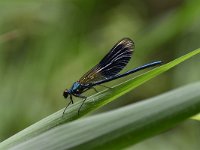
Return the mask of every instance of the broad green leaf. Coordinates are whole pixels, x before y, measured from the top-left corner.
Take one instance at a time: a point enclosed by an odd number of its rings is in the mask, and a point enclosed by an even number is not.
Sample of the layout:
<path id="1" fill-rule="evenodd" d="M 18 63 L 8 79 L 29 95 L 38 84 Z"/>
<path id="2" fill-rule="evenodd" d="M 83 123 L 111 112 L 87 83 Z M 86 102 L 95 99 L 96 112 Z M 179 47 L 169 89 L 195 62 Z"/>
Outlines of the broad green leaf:
<path id="1" fill-rule="evenodd" d="M 46 131 L 59 125 L 76 119 L 82 116 L 103 106 L 135 88 L 153 78 L 166 71 L 184 61 L 195 55 L 200 53 L 200 49 L 197 49 L 181 57 L 161 66 L 154 69 L 135 78 L 129 80 L 116 86 L 111 89 L 103 91 L 89 97 L 82 107 L 81 114 L 80 116 L 77 115 L 77 111 L 80 106 L 82 102 L 83 101 L 80 101 L 70 106 L 66 111 L 64 118 L 60 117 L 62 116 L 63 109 L 47 117 L 36 123 L 25 129 L 13 136 L 4 141 L 0 144 L 0 149 L 3 148 L 7 148 L 16 144 L 18 144 L 25 140 L 29 139 Z"/>
<path id="2" fill-rule="evenodd" d="M 145 139 L 150 136 L 155 135 L 164 131 L 176 125 L 180 122 L 187 118 L 200 112 L 200 82 L 199 82 L 172 91 L 150 99 L 134 104 L 109 112 L 74 121 L 65 125 L 59 126 L 12 148 L 15 150 L 40 149 L 44 149 L 53 150 L 58 149 L 62 150 L 67 149 L 88 149 L 86 150 L 95 149 L 100 149 L 98 150 L 107 149 L 122 149 L 133 144 Z"/>

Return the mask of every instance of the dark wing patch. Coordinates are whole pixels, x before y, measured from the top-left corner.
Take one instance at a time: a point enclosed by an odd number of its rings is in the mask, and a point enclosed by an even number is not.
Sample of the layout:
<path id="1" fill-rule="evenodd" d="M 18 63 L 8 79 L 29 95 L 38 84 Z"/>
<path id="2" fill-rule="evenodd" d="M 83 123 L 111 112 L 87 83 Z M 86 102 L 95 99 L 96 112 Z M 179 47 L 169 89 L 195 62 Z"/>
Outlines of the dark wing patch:
<path id="1" fill-rule="evenodd" d="M 134 46 L 134 42 L 130 39 L 129 38 L 125 38 L 116 43 L 115 45 L 105 57 L 94 67 L 83 76 L 79 81 L 82 84 L 87 84 L 91 83 L 104 79 L 108 78 L 115 75 L 121 71 L 127 64 L 131 58 L 133 51 Z"/>

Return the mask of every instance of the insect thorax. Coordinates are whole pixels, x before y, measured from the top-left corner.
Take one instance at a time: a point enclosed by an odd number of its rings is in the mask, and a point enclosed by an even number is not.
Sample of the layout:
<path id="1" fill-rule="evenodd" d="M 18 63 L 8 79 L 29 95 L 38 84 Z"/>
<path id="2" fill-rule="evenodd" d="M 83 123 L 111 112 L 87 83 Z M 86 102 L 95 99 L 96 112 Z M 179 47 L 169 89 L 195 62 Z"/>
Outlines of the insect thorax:
<path id="1" fill-rule="evenodd" d="M 71 93 L 77 94 L 81 94 L 84 90 L 85 89 L 79 82 L 75 82 L 72 86 L 70 90 L 71 90 Z"/>

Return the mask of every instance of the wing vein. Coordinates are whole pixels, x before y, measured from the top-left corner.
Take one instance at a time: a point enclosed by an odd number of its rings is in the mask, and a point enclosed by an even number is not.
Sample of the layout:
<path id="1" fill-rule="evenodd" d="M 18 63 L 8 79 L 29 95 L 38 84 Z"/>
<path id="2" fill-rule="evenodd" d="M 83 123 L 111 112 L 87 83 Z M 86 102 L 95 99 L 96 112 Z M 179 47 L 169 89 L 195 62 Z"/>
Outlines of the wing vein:
<path id="1" fill-rule="evenodd" d="M 128 38 L 124 38 L 115 44 L 108 54 L 95 66 L 84 75 L 80 78 L 79 82 L 84 85 L 85 84 L 93 83 L 106 78 L 109 78 L 119 73 L 127 64 L 131 58 L 133 51 L 134 46 L 134 42 L 132 40 Z"/>

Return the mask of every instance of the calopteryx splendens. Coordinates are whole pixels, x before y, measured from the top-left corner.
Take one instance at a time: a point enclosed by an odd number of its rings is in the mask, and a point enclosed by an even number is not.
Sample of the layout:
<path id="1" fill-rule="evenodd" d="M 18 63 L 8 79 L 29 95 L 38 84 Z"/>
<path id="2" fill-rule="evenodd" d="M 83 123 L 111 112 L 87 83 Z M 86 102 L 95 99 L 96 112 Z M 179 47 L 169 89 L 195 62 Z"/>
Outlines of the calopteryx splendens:
<path id="1" fill-rule="evenodd" d="M 64 98 L 70 97 L 70 101 L 66 107 L 63 113 L 63 115 L 66 109 L 72 102 L 73 105 L 73 101 L 72 96 L 78 97 L 83 99 L 83 102 L 79 108 L 78 112 L 78 116 L 81 109 L 81 108 L 85 101 L 87 97 L 86 97 L 82 95 L 81 94 L 90 89 L 94 89 L 97 93 L 97 91 L 94 87 L 97 85 L 100 85 L 107 82 L 123 77 L 141 70 L 158 65 L 159 65 L 163 62 L 159 61 L 155 61 L 141 66 L 128 71 L 122 74 L 118 74 L 127 64 L 131 58 L 132 56 L 133 50 L 135 46 L 133 41 L 129 38 L 123 38 L 123 39 L 116 43 L 114 46 L 104 58 L 95 66 L 85 74 L 77 81 L 75 82 L 69 90 L 66 89 L 63 93 Z"/>

